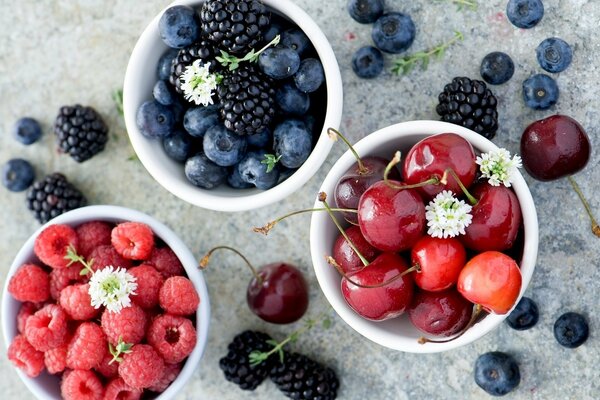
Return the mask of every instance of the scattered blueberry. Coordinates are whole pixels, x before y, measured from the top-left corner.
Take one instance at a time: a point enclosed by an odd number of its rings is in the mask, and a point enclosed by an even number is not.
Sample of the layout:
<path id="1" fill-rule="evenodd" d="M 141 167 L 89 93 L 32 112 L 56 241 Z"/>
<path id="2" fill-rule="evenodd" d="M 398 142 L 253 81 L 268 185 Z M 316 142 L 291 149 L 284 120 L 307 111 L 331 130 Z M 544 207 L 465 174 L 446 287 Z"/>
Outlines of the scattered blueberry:
<path id="1" fill-rule="evenodd" d="M 160 58 L 157 65 L 157 76 L 159 80 L 168 80 L 170 76 L 171 70 L 172 61 L 174 60 L 178 53 L 178 49 L 169 48 Z"/>
<path id="2" fill-rule="evenodd" d="M 191 135 L 195 137 L 203 137 L 207 130 L 211 127 L 219 123 L 219 112 L 217 106 L 209 106 L 205 107 L 201 106 L 199 107 L 193 107 L 188 109 L 185 114 L 183 120 L 183 125 L 186 131 Z"/>
<path id="3" fill-rule="evenodd" d="M 153 89 L 153 96 L 156 101 L 163 105 L 168 106 L 172 105 L 175 102 L 176 96 L 175 90 L 173 88 L 168 82 L 163 80 L 158 80 Z"/>
<path id="4" fill-rule="evenodd" d="M 278 80 L 288 78 L 294 75 L 298 70 L 300 66 L 300 58 L 297 52 L 288 47 L 282 46 L 278 46 L 269 48 L 259 55 L 258 64 L 263 73 L 272 78 Z"/>
<path id="5" fill-rule="evenodd" d="M 185 167 L 185 175 L 190 182 L 196 186 L 206 189 L 212 189 L 225 182 L 228 174 L 228 171 L 226 167 L 219 166 L 208 159 L 204 153 L 200 153 L 186 160 Z"/>
<path id="6" fill-rule="evenodd" d="M 246 189 L 254 187 L 254 185 L 243 180 L 239 172 L 237 165 L 234 165 L 231 169 L 227 178 L 227 182 L 230 187 L 237 189 Z"/>
<path id="7" fill-rule="evenodd" d="M 544 7 L 541 0 L 509 0 L 506 13 L 508 18 L 512 24 L 519 28 L 528 29 L 533 27 L 539 23 L 543 17 L 544 13 Z"/>
<path id="8" fill-rule="evenodd" d="M 526 330 L 535 326 L 539 319 L 539 312 L 536 303 L 531 299 L 523 296 L 517 305 L 506 319 L 508 325 L 515 330 Z"/>
<path id="9" fill-rule="evenodd" d="M 267 172 L 267 166 L 264 162 L 266 153 L 263 149 L 258 151 L 251 151 L 247 153 L 245 157 L 241 160 L 237 166 L 239 174 L 242 180 L 255 186 L 259 189 L 264 190 L 270 189 L 278 183 L 279 175 L 278 168 L 275 168 L 269 172 Z"/>
<path id="10" fill-rule="evenodd" d="M 35 177 L 35 173 L 33 168 L 29 162 L 23 159 L 18 158 L 9 160 L 2 168 L 2 182 L 5 187 L 12 192 L 20 192 L 26 190 L 33 182 Z"/>
<path id="11" fill-rule="evenodd" d="M 523 82 L 523 96 L 526 106 L 527 106 L 533 109 L 544 110 L 549 108 L 557 103 L 559 95 L 559 91 L 558 86 L 555 80 L 549 76 L 544 74 L 538 74 L 529 78 Z"/>
<path id="12" fill-rule="evenodd" d="M 184 130 L 178 129 L 171 135 L 164 138 L 162 143 L 166 154 L 171 158 L 176 161 L 180 162 L 184 162 L 191 154 L 193 145 L 193 140 Z"/>
<path id="13" fill-rule="evenodd" d="M 178 5 L 169 8 L 164 12 L 159 21 L 159 28 L 160 36 L 167 45 L 172 48 L 182 48 L 190 45 L 196 41 L 200 35 L 200 28 L 198 22 L 198 18 L 194 9 L 188 6 Z"/>
<path id="14" fill-rule="evenodd" d="M 379 76 L 383 70 L 384 66 L 384 58 L 382 52 L 378 49 L 372 46 L 364 46 L 356 51 L 352 59 L 352 67 L 356 75 L 361 78 L 370 79 Z"/>
<path id="15" fill-rule="evenodd" d="M 266 128 L 260 132 L 246 137 L 248 145 L 258 148 L 266 148 L 270 141 L 272 136 L 272 131 L 268 128 Z"/>
<path id="16" fill-rule="evenodd" d="M 364 24 L 372 23 L 376 21 L 383 13 L 384 9 L 384 5 L 383 0 L 349 0 L 348 5 L 348 11 L 351 17 L 358 22 Z"/>
<path id="17" fill-rule="evenodd" d="M 294 82 L 299 90 L 305 93 L 310 93 L 316 91 L 323 83 L 325 79 L 323 67 L 320 61 L 315 58 L 308 58 L 301 61 L 298 71 L 294 76 Z"/>
<path id="18" fill-rule="evenodd" d="M 13 135 L 15 139 L 23 144 L 29 145 L 37 141 L 41 137 L 42 133 L 41 128 L 39 124 L 34 118 L 25 117 L 18 120 L 15 124 L 13 130 Z"/>
<path id="19" fill-rule="evenodd" d="M 416 32 L 415 26 L 410 16 L 402 13 L 393 12 L 385 14 L 378 19 L 373 26 L 372 33 L 372 38 L 377 48 L 385 52 L 397 54 L 409 48 L 412 44 L 414 40 Z"/>
<path id="20" fill-rule="evenodd" d="M 476 384 L 489 394 L 496 396 L 502 396 L 508 393 L 517 387 L 520 382 L 520 371 L 517 363 L 512 356 L 501 352 L 489 352 L 479 356 L 476 360 L 474 374 Z"/>
<path id="21" fill-rule="evenodd" d="M 276 102 L 281 110 L 286 113 L 296 115 L 302 115 L 306 114 L 310 106 L 310 98 L 308 94 L 301 92 L 293 83 L 286 83 L 277 89 L 275 97 Z"/>
<path id="22" fill-rule="evenodd" d="M 246 138 L 231 131 L 225 128 L 221 123 L 208 129 L 203 139 L 203 147 L 205 155 L 216 164 L 220 166 L 231 166 L 236 164 L 242 159 L 246 152 L 247 146 Z"/>
<path id="23" fill-rule="evenodd" d="M 498 85 L 505 83 L 511 79 L 515 70 L 514 64 L 511 58 L 508 54 L 501 52 L 493 52 L 488 54 L 483 58 L 480 69 L 480 73 L 483 79 L 489 84 Z"/>
<path id="24" fill-rule="evenodd" d="M 298 168 L 304 163 L 311 153 L 312 145 L 312 135 L 302 121 L 291 119 L 283 122 L 276 127 L 273 134 L 273 147 L 277 156 L 281 156 L 280 163 L 284 166 L 290 168 Z"/>
<path id="25" fill-rule="evenodd" d="M 556 73 L 564 71 L 571 63 L 573 54 L 572 50 L 569 44 L 560 38 L 548 38 L 540 43 L 536 50 L 537 59 L 541 67 L 545 70 L 552 73 Z"/>
<path id="26" fill-rule="evenodd" d="M 309 39 L 303 31 L 297 28 L 292 28 L 285 31 L 281 34 L 281 44 L 294 50 L 298 53 L 299 56 L 303 56 L 305 52 L 311 48 L 311 43 Z"/>
<path id="27" fill-rule="evenodd" d="M 175 123 L 175 119 L 171 109 L 155 101 L 145 101 L 140 107 L 137 112 L 136 121 L 138 127 L 143 135 L 149 138 L 165 137 L 171 134 Z"/>
<path id="28" fill-rule="evenodd" d="M 580 346 L 588 339 L 589 333 L 589 327 L 585 318 L 580 314 L 572 312 L 567 312 L 559 317 L 554 324 L 554 335 L 559 344 L 568 348 L 575 348 Z"/>

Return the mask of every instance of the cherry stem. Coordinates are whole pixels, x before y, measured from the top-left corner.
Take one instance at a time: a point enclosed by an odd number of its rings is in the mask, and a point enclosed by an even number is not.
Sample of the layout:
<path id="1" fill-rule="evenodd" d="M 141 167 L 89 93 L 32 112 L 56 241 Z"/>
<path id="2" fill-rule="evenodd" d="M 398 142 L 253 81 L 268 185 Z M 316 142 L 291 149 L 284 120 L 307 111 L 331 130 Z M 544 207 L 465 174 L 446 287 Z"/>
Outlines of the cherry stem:
<path id="1" fill-rule="evenodd" d="M 436 177 L 433 177 L 423 182 L 417 184 L 407 185 L 396 185 L 390 182 L 389 178 L 389 174 L 394 166 L 396 166 L 401 160 L 401 153 L 398 151 L 396 151 L 391 161 L 389 162 L 384 171 L 384 181 L 387 186 L 393 189 L 401 190 L 412 189 L 422 187 L 428 185 L 436 185 L 440 183 L 440 179 Z"/>
<path id="2" fill-rule="evenodd" d="M 448 168 L 445 172 L 440 182 L 441 183 L 445 185 L 447 182 L 447 174 L 449 173 L 455 180 L 467 198 L 470 203 L 474 206 L 478 203 L 478 200 L 473 196 L 470 193 L 464 185 L 454 170 L 450 168 Z"/>
<path id="3" fill-rule="evenodd" d="M 416 264 L 399 274 L 379 284 L 375 285 L 364 285 L 359 283 L 355 281 L 349 276 L 344 272 L 342 268 L 333 257 L 329 256 L 324 256 L 327 263 L 335 267 L 338 272 L 349 282 L 354 285 L 361 288 L 369 289 L 380 288 L 388 285 L 400 279 L 404 276 L 410 273 L 415 272 L 420 272 L 420 265 Z"/>
<path id="4" fill-rule="evenodd" d="M 255 268 L 243 254 L 237 250 L 231 247 L 227 246 L 216 246 L 207 252 L 205 256 L 200 260 L 199 264 L 199 268 L 203 270 L 207 268 L 210 258 L 216 250 L 229 250 L 235 253 L 243 259 L 247 265 L 251 270 L 255 278 L 260 285 L 262 282 L 262 278 L 257 272 Z"/>
<path id="5" fill-rule="evenodd" d="M 451 338 L 443 340 L 438 340 L 421 337 L 417 340 L 419 344 L 432 343 L 447 343 L 456 339 L 460 337 L 475 324 L 478 320 L 483 310 L 482 306 L 480 304 L 476 304 L 473 309 L 471 317 L 467 325 L 456 335 Z"/>
<path id="6" fill-rule="evenodd" d="M 327 131 L 329 138 L 333 140 L 333 141 L 337 141 L 338 136 L 347 145 L 357 161 L 358 166 L 360 175 L 365 175 L 370 171 L 364 165 L 359 155 L 354 148 L 352 144 L 348 141 L 346 137 L 339 132 L 339 131 L 335 129 L 330 127 Z"/>
<path id="7" fill-rule="evenodd" d="M 265 225 L 261 227 L 253 227 L 253 232 L 260 233 L 266 236 L 275 225 L 285 219 L 293 216 L 305 213 L 313 212 L 326 211 L 326 208 L 313 208 L 311 209 L 306 209 L 292 212 L 288 214 L 282 216 L 274 220 L 269 222 Z M 353 213 L 357 213 L 358 211 L 354 209 L 337 208 L 333 208 L 332 211 L 345 212 Z"/>
<path id="8" fill-rule="evenodd" d="M 600 237 L 600 227 L 597 222 L 594 216 L 591 208 L 589 204 L 579 186 L 572 176 L 568 176 L 568 179 L 584 206 L 586 211 L 589 216 L 591 220 L 591 227 L 592 231 L 596 236 Z"/>

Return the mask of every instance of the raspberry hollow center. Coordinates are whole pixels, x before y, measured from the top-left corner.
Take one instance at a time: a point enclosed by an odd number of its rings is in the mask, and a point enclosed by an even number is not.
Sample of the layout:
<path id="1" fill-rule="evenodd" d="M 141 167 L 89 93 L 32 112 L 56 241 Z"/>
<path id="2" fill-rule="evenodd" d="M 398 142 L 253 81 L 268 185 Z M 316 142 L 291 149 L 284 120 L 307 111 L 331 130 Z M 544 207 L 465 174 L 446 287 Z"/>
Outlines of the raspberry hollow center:
<path id="1" fill-rule="evenodd" d="M 173 327 L 166 329 L 165 336 L 165 341 L 170 344 L 175 344 L 179 342 L 180 334 L 177 328 Z"/>

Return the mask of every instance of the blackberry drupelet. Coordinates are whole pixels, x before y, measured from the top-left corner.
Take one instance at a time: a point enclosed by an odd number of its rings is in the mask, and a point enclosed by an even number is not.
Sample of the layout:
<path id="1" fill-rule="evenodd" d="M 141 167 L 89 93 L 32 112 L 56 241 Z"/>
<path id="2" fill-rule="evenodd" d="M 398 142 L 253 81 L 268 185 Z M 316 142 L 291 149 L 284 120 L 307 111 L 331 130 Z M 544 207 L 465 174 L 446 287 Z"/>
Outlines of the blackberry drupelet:
<path id="1" fill-rule="evenodd" d="M 47 176 L 42 180 L 34 183 L 27 193 L 28 208 L 33 212 L 36 219 L 41 223 L 45 223 L 57 216 L 66 212 L 86 205 L 87 201 L 80 191 L 71 184 L 63 174 L 56 173 Z"/>
<path id="2" fill-rule="evenodd" d="M 437 113 L 441 116 L 442 121 L 448 122 L 471 129 L 485 137 L 491 139 L 495 136 L 498 126 L 497 99 L 483 81 L 474 80 L 464 77 L 455 77 L 453 81 L 445 86 L 444 90 L 439 96 L 439 103 L 436 109 Z"/>
<path id="3" fill-rule="evenodd" d="M 338 378 L 333 370 L 320 364 L 305 356 L 297 353 L 286 353 L 284 357 L 283 363 L 279 362 L 271 369 L 269 376 L 279 389 L 289 398 L 300 400 L 327 400 L 336 398 L 339 385 Z"/>
<path id="4" fill-rule="evenodd" d="M 266 342 L 273 339 L 270 336 L 261 332 L 247 330 L 237 335 L 229 345 L 227 355 L 219 360 L 219 365 L 227 380 L 236 384 L 243 390 L 255 390 L 264 380 L 268 375 L 273 365 L 274 357 L 270 357 L 266 360 L 256 366 L 250 366 L 249 359 L 249 354 L 253 351 L 269 352 L 273 347 Z"/>
<path id="5" fill-rule="evenodd" d="M 273 87 L 273 81 L 252 64 L 244 63 L 233 71 L 229 71 L 225 73 L 222 81 L 217 90 L 219 101 L 221 105 L 220 113 L 226 128 L 241 135 L 257 133 L 268 127 L 275 114 L 275 91 Z"/>
<path id="6" fill-rule="evenodd" d="M 261 1 L 257 0 L 209 0 L 204 3 L 200 15 L 202 31 L 212 41 L 217 43 L 231 53 L 238 55 L 247 53 L 261 41 L 263 33 L 268 29 L 270 22 L 270 15 Z"/>
<path id="7" fill-rule="evenodd" d="M 76 162 L 83 162 L 89 159 L 103 150 L 108 140 L 108 128 L 100 115 L 91 107 L 82 106 L 78 104 L 73 106 L 64 106 L 60 108 L 54 127 L 54 131 L 60 151 L 69 154 Z"/>
<path id="8" fill-rule="evenodd" d="M 208 41 L 201 41 L 195 43 L 180 50 L 177 55 L 172 61 L 169 81 L 174 87 L 177 92 L 181 94 L 183 93 L 181 86 L 182 82 L 179 79 L 189 65 L 190 66 L 196 59 L 201 59 L 205 62 L 210 62 L 212 72 L 215 68 L 220 69 L 220 64 L 214 59 L 215 53 L 213 46 Z"/>

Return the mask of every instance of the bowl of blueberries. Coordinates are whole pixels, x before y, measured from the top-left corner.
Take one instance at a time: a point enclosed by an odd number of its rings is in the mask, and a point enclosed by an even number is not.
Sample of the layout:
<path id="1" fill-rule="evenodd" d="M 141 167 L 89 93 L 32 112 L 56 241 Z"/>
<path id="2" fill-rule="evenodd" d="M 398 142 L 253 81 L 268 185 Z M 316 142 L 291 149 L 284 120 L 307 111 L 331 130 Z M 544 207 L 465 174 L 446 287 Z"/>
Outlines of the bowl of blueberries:
<path id="1" fill-rule="evenodd" d="M 340 126 L 343 100 L 342 82 L 338 64 L 329 42 L 315 22 L 300 8 L 289 0 L 186 0 L 174 2 L 154 18 L 139 38 L 130 58 L 125 78 L 123 94 L 125 120 L 129 137 L 138 158 L 155 180 L 171 193 L 193 205 L 219 211 L 242 211 L 262 207 L 282 199 L 301 187 L 314 175 L 326 158 L 332 145 L 325 128 Z"/>

